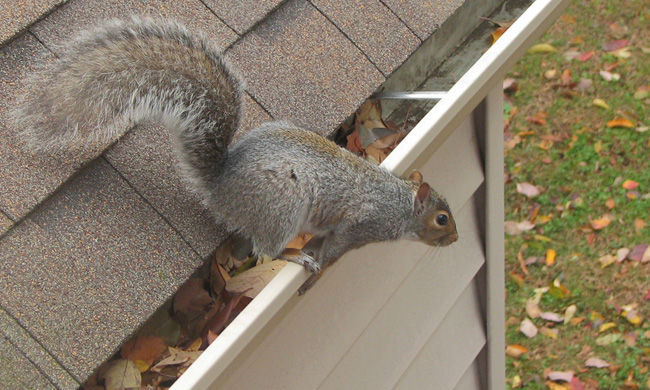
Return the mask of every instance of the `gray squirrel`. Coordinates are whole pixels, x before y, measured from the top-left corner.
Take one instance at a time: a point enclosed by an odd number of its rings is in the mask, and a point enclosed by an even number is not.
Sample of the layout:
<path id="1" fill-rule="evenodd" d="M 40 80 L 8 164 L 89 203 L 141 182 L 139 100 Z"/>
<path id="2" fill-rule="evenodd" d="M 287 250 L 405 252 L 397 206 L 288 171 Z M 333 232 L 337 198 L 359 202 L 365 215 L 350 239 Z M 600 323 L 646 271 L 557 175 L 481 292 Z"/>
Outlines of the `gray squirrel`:
<path id="1" fill-rule="evenodd" d="M 27 83 L 27 91 L 12 115 L 14 124 L 34 148 L 56 151 L 80 147 L 92 141 L 115 141 L 126 127 L 145 122 L 158 123 L 169 129 L 182 175 L 200 196 L 217 221 L 223 222 L 229 231 L 249 246 L 254 254 L 281 257 L 285 247 L 300 231 L 315 235 L 301 253 L 285 258 L 302 265 L 314 274 L 302 290 L 310 287 L 317 279 L 321 269 L 335 261 L 348 251 L 372 242 L 402 239 L 417 240 L 432 246 L 447 246 L 458 239 L 455 222 L 447 202 L 414 172 L 408 179 L 398 178 L 385 169 L 368 162 L 314 132 L 299 128 L 287 122 L 270 122 L 250 131 L 231 144 L 240 119 L 242 84 L 218 48 L 200 33 L 190 33 L 182 25 L 169 21 L 133 18 L 129 21 L 113 21 L 81 34 L 68 44 L 62 57 L 35 74 Z"/>

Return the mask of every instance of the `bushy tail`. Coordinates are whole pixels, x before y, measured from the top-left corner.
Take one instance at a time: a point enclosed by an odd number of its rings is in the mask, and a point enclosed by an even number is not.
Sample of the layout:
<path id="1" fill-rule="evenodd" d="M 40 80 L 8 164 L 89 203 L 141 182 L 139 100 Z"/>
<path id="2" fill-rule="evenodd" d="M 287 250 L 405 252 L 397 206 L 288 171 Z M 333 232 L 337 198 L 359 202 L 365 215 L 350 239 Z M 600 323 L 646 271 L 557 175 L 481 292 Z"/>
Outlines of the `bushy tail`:
<path id="1" fill-rule="evenodd" d="M 184 27 L 173 22 L 134 18 L 130 22 L 112 21 L 94 30 L 83 33 L 68 44 L 63 57 L 33 76 L 28 82 L 26 94 L 11 115 L 15 125 L 34 148 L 65 149 L 93 142 L 113 141 L 123 133 L 126 127 L 143 122 L 157 123 L 169 128 L 183 168 L 198 190 L 205 190 L 209 183 L 217 174 L 239 120 L 241 84 L 223 58 L 221 52 L 202 35 L 189 33 Z"/>

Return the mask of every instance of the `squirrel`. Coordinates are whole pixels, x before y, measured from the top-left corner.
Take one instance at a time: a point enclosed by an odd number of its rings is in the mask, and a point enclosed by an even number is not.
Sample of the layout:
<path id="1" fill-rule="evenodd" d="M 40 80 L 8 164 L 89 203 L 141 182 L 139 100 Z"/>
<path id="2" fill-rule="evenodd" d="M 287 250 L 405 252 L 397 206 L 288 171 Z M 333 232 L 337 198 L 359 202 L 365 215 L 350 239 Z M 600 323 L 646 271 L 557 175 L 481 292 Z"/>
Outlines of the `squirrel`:
<path id="1" fill-rule="evenodd" d="M 374 242 L 402 239 L 417 240 L 432 246 L 448 246 L 459 238 L 448 203 L 424 181 L 417 170 L 407 179 L 398 178 L 384 168 L 368 162 L 316 133 L 282 121 L 266 123 L 231 142 L 239 125 L 243 84 L 220 50 L 201 33 L 192 33 L 175 21 L 134 18 L 128 21 L 111 21 L 81 34 L 67 45 L 62 56 L 27 80 L 27 91 L 11 115 L 15 126 L 35 150 L 62 151 L 82 146 L 93 141 L 115 141 L 125 129 L 144 122 L 157 123 L 169 129 L 181 174 L 217 220 L 225 223 L 226 229 L 249 247 L 254 254 L 281 258 L 285 247 L 298 233 L 310 233 L 314 236 L 302 251 L 285 259 L 302 265 L 314 274 L 302 289 L 302 293 L 316 281 L 321 270 L 350 250 Z"/>

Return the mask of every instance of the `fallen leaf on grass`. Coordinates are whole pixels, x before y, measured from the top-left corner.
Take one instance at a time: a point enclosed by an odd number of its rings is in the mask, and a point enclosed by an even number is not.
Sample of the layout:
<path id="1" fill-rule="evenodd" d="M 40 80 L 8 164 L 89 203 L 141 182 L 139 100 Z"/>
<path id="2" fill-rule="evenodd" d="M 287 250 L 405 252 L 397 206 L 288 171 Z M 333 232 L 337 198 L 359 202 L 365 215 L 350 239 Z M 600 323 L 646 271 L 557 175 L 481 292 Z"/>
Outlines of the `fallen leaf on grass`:
<path id="1" fill-rule="evenodd" d="M 568 324 L 573 318 L 577 310 L 577 306 L 574 304 L 572 304 L 565 309 L 564 319 L 563 324 L 564 322 L 564 325 Z"/>
<path id="2" fill-rule="evenodd" d="M 549 80 L 553 79 L 557 77 L 557 70 L 555 69 L 551 69 L 544 72 L 544 77 Z"/>
<path id="3" fill-rule="evenodd" d="M 637 231 L 642 230 L 646 225 L 646 224 L 645 220 L 638 218 L 636 218 L 634 222 L 634 226 Z"/>
<path id="4" fill-rule="evenodd" d="M 529 318 L 526 318 L 521 322 L 520 327 L 520 331 L 525 335 L 530 338 L 532 338 L 536 336 L 538 332 L 537 328 L 532 322 Z"/>
<path id="5" fill-rule="evenodd" d="M 627 128 L 632 128 L 635 126 L 634 122 L 630 121 L 629 119 L 623 118 L 617 118 L 607 122 L 607 127 L 612 128 L 620 127 Z"/>
<path id="6" fill-rule="evenodd" d="M 547 373 L 547 379 L 548 379 L 555 382 L 558 381 L 570 382 L 574 376 L 574 372 L 572 371 L 552 371 Z"/>
<path id="7" fill-rule="evenodd" d="M 622 185 L 623 188 L 628 190 L 632 190 L 636 189 L 639 185 L 639 183 L 633 180 L 627 179 L 629 180 L 625 180 Z"/>
<path id="8" fill-rule="evenodd" d="M 556 251 L 552 249 L 548 249 L 546 252 L 545 258 L 545 262 L 547 266 L 550 266 L 554 264 L 556 259 Z"/>
<path id="9" fill-rule="evenodd" d="M 607 346 L 618 341 L 622 339 L 622 335 L 619 333 L 612 333 L 599 337 L 595 340 L 596 344 L 600 346 Z"/>
<path id="10" fill-rule="evenodd" d="M 601 268 L 605 268 L 615 263 L 616 262 L 616 258 L 612 255 L 610 253 L 599 258 L 599 260 L 598 260 L 601 265 Z"/>
<path id="11" fill-rule="evenodd" d="M 650 247 L 648 244 L 641 244 L 634 246 L 629 253 L 627 257 L 629 260 L 634 261 L 638 261 L 643 262 L 643 260 L 648 261 L 647 257 L 649 257 L 650 256 L 647 252 Z"/>
<path id="12" fill-rule="evenodd" d="M 555 322 L 559 323 L 564 321 L 564 318 L 560 315 L 556 313 L 552 312 L 542 312 L 539 317 L 547 321 Z"/>
<path id="13" fill-rule="evenodd" d="M 618 73 L 612 73 L 608 71 L 601 70 L 599 73 L 602 78 L 606 81 L 616 81 L 620 80 L 620 74 Z"/>
<path id="14" fill-rule="evenodd" d="M 527 299 L 525 308 L 527 315 L 531 318 L 538 318 L 541 314 L 541 310 L 539 307 L 537 302 L 533 299 Z"/>
<path id="15" fill-rule="evenodd" d="M 618 325 L 614 322 L 606 322 L 608 323 L 604 323 L 599 326 L 598 331 L 600 333 L 602 333 L 608 330 L 616 327 Z"/>
<path id="16" fill-rule="evenodd" d="M 552 329 L 545 326 L 544 326 L 539 329 L 539 332 L 546 337 L 553 339 L 557 339 L 559 331 L 556 329 Z"/>
<path id="17" fill-rule="evenodd" d="M 615 40 L 611 41 L 601 44 L 602 49 L 606 51 L 613 51 L 618 50 L 626 46 L 627 46 L 629 41 L 627 39 L 624 39 L 620 40 Z"/>
<path id="18" fill-rule="evenodd" d="M 616 262 L 619 263 L 620 263 L 625 260 L 628 256 L 631 250 L 628 248 L 621 248 L 617 250 L 616 257 Z"/>
<path id="19" fill-rule="evenodd" d="M 538 196 L 541 192 L 538 187 L 532 184 L 525 182 L 523 183 L 517 183 L 516 188 L 517 192 L 521 194 L 525 195 L 530 198 Z"/>
<path id="20" fill-rule="evenodd" d="M 590 223 L 592 229 L 596 230 L 600 230 L 606 228 L 611 223 L 613 218 L 610 215 L 606 214 L 602 216 L 602 217 L 594 219 L 589 219 L 589 225 Z"/>
<path id="21" fill-rule="evenodd" d="M 600 368 L 605 368 L 610 366 L 610 364 L 602 359 L 598 358 L 589 358 L 585 363 L 586 368 L 587 367 Z"/>
<path id="22" fill-rule="evenodd" d="M 556 48 L 550 44 L 546 43 L 540 43 L 542 44 L 537 44 L 531 47 L 528 51 L 528 53 L 540 53 L 557 52 Z"/>
<path id="23" fill-rule="evenodd" d="M 624 47 L 613 51 L 611 51 L 611 54 L 621 59 L 626 59 L 632 56 L 632 53 L 629 52 L 630 48 L 628 47 Z"/>
<path id="24" fill-rule="evenodd" d="M 614 208 L 616 204 L 614 200 L 611 198 L 610 198 L 606 201 L 606 205 L 610 210 Z"/>
<path id="25" fill-rule="evenodd" d="M 605 109 L 610 109 L 610 106 L 603 100 L 599 98 L 597 98 L 592 101 L 592 105 Z"/>
<path id="26" fill-rule="evenodd" d="M 531 221 L 526 220 L 521 222 L 510 221 L 506 221 L 504 224 L 506 234 L 511 235 L 517 235 L 523 232 L 531 230 L 536 226 L 530 222 Z"/>
<path id="27" fill-rule="evenodd" d="M 528 349 L 523 346 L 518 344 L 513 344 L 515 345 L 507 345 L 506 348 L 506 355 L 513 358 L 517 359 L 523 355 L 524 354 L 528 352 Z"/>
<path id="28" fill-rule="evenodd" d="M 591 58 L 595 53 L 594 51 L 587 51 L 589 52 L 584 52 L 579 54 L 574 58 L 577 60 L 583 62 L 585 62 Z"/>

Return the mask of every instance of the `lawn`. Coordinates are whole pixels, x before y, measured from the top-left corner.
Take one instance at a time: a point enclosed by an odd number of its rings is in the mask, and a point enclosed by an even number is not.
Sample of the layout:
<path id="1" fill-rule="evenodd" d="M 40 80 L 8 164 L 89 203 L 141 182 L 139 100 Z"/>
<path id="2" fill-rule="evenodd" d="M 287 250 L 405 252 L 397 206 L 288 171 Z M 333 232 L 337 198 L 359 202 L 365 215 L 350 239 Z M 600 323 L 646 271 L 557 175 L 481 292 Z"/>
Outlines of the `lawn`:
<path id="1" fill-rule="evenodd" d="M 505 132 L 506 250 L 506 300 L 507 378 L 509 388 L 536 389 L 633 389 L 650 387 L 650 249 L 645 250 L 650 241 L 650 88 L 650 5 L 647 0 L 575 0 L 565 13 L 508 75 L 506 82 Z"/>

